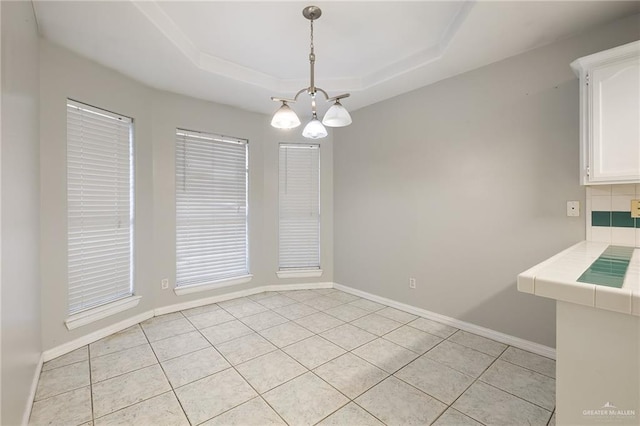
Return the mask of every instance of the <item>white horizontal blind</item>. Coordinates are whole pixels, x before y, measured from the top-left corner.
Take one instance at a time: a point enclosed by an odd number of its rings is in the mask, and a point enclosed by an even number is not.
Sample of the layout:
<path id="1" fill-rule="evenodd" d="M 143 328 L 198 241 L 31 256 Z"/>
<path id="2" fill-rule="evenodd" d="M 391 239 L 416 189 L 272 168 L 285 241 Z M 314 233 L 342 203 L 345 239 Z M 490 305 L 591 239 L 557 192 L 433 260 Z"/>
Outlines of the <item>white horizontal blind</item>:
<path id="1" fill-rule="evenodd" d="M 76 102 L 67 100 L 67 189 L 69 313 L 73 313 L 131 295 L 133 291 L 133 163 L 132 119 Z"/>
<path id="2" fill-rule="evenodd" d="M 248 167 L 248 141 L 206 133 L 177 129 L 176 134 L 176 255 L 177 259 L 176 286 L 204 284 L 223 279 L 248 275 L 247 204 Z"/>
<path id="3" fill-rule="evenodd" d="M 280 144 L 279 152 L 279 266 L 280 270 L 289 269 L 320 269 L 320 205 L 319 188 L 320 155 L 319 145 Z"/>

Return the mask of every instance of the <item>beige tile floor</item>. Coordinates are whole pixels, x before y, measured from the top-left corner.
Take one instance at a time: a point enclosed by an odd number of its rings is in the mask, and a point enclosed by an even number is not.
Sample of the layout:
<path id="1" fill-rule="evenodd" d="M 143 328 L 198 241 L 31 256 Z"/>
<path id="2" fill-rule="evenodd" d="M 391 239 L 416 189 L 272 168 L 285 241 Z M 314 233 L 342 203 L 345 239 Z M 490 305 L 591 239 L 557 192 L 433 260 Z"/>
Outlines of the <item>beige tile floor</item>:
<path id="1" fill-rule="evenodd" d="M 151 425 L 373 425 L 555 425 L 555 361 L 334 289 L 263 293 L 156 317 L 48 362 L 43 366 L 30 419 L 30 425 Z"/>

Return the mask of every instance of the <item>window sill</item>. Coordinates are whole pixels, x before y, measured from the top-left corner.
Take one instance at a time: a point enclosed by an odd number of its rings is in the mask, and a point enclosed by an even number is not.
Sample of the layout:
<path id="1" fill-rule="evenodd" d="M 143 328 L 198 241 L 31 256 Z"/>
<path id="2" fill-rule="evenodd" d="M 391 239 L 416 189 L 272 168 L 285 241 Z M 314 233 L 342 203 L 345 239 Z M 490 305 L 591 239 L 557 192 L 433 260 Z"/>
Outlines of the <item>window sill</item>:
<path id="1" fill-rule="evenodd" d="M 175 294 L 179 296 L 199 292 L 207 291 L 219 288 L 241 284 L 249 282 L 252 280 L 253 276 L 252 274 L 242 276 L 224 279 L 203 284 L 197 284 L 185 286 L 179 286 L 174 289 Z"/>
<path id="2" fill-rule="evenodd" d="M 324 271 L 321 269 L 310 269 L 308 270 L 282 270 L 275 273 L 280 278 L 305 278 L 320 277 Z"/>
<path id="3" fill-rule="evenodd" d="M 68 330 L 72 330 L 79 327 L 89 324 L 117 313 L 136 307 L 139 303 L 141 296 L 129 296 L 122 299 L 84 311 L 71 315 L 65 320 L 65 324 Z"/>

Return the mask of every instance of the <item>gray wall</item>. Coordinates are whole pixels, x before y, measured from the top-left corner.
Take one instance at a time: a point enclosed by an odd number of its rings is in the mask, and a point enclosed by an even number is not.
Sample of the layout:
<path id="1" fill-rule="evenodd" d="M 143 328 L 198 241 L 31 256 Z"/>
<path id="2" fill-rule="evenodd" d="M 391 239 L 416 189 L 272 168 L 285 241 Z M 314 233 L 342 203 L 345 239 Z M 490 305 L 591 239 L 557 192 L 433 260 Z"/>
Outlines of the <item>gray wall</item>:
<path id="1" fill-rule="evenodd" d="M 580 200 L 584 209 L 585 189 L 579 186 L 578 83 L 568 64 L 576 58 L 640 38 L 639 18 L 635 16 L 590 33 L 568 39 L 446 80 L 360 110 L 353 114 L 353 125 L 336 133 L 334 150 L 335 282 L 546 345 L 555 347 L 555 302 L 517 292 L 515 283 L 517 274 L 585 237 L 584 212 L 581 218 L 566 218 L 566 200 Z M 417 277 L 417 289 L 408 288 L 408 277 Z"/>
<path id="2" fill-rule="evenodd" d="M 46 41 L 41 41 L 41 116 L 42 251 L 43 302 L 43 348 L 47 350 L 140 313 L 156 308 L 263 285 L 315 282 L 319 279 L 279 279 L 275 274 L 278 268 L 277 246 L 278 242 L 278 142 L 303 141 L 300 132 L 280 133 L 270 127 L 268 116 L 153 89 Z M 134 118 L 136 195 L 135 266 L 135 293 L 143 298 L 137 307 L 71 331 L 66 330 L 64 322 L 67 316 L 66 205 L 66 98 L 70 98 Z M 219 133 L 249 140 L 250 181 L 249 186 L 249 223 L 250 269 L 254 277 L 250 283 L 177 297 L 172 290 L 161 290 L 161 280 L 168 277 L 173 288 L 175 277 L 175 127 Z M 333 281 L 332 141 L 329 137 L 321 141 L 322 229 L 322 266 L 324 273 L 320 281 Z"/>
<path id="3" fill-rule="evenodd" d="M 2 51 L 1 118 L 1 230 L 1 320 L 2 350 L 1 357 L 2 395 L 0 423 L 4 425 L 20 424 L 27 405 L 31 387 L 41 352 L 39 242 L 39 122 L 38 37 L 31 2 L 0 2 Z"/>
<path id="4" fill-rule="evenodd" d="M 153 215 L 152 182 L 152 171 L 151 90 L 114 72 L 56 47 L 41 39 L 40 59 L 41 113 L 41 224 L 42 311 L 43 349 L 46 350 L 93 331 L 153 308 L 151 281 Z M 66 188 L 66 101 L 67 97 L 134 118 L 136 211 L 135 220 L 135 268 L 136 294 L 143 297 L 138 307 L 71 331 L 66 330 L 64 320 L 68 317 L 67 290 L 67 249 Z"/>

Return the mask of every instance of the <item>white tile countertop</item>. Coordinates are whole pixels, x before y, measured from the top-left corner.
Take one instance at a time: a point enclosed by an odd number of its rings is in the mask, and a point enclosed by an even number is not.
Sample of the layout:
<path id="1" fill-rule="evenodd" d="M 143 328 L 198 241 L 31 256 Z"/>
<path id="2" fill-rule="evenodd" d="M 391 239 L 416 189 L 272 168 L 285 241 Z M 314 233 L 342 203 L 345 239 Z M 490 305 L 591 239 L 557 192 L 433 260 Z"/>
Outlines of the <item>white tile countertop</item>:
<path id="1" fill-rule="evenodd" d="M 581 276 L 602 254 L 609 247 L 609 243 L 583 241 L 565 250 L 518 275 L 517 282 L 518 291 L 554 299 L 632 315 L 640 317 L 640 249 L 635 247 L 621 288 L 578 282 Z"/>

